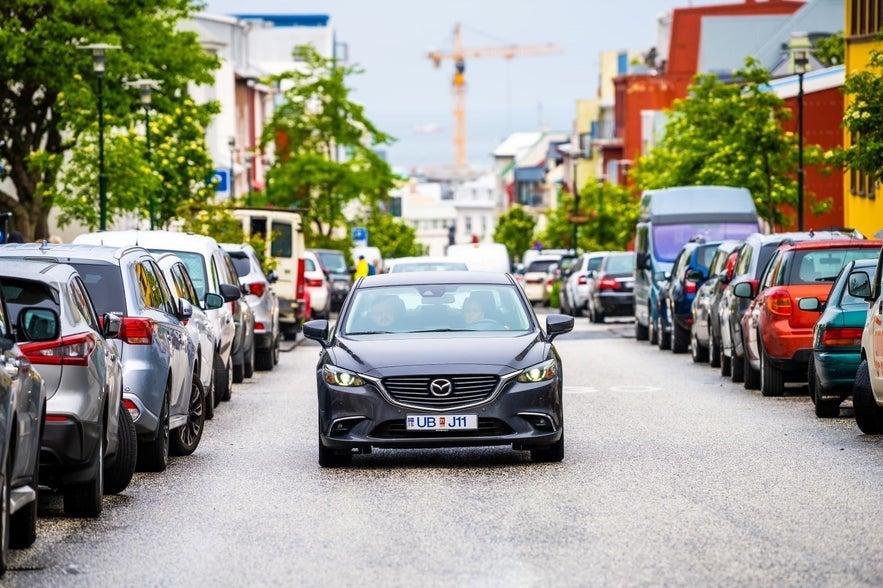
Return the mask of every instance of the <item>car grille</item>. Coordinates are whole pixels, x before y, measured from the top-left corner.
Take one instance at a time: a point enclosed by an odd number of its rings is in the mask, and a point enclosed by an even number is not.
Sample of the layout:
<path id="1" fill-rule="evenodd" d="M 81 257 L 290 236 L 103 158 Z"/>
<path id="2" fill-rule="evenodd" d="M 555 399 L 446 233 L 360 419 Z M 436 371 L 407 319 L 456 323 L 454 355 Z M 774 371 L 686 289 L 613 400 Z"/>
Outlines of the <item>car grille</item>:
<path id="1" fill-rule="evenodd" d="M 371 436 L 377 438 L 428 438 L 461 437 L 480 437 L 509 435 L 515 432 L 505 422 L 494 418 L 478 418 L 478 430 L 460 431 L 407 431 L 405 419 L 384 421 L 372 431 Z"/>
<path id="2" fill-rule="evenodd" d="M 382 382 L 385 389 L 394 400 L 403 404 L 436 409 L 446 409 L 466 405 L 478 403 L 485 400 L 491 396 L 497 387 L 500 377 L 493 375 L 454 375 L 452 376 L 400 376 L 384 378 Z M 447 380 L 451 382 L 451 393 L 446 396 L 435 396 L 430 391 L 430 383 L 436 380 Z"/>

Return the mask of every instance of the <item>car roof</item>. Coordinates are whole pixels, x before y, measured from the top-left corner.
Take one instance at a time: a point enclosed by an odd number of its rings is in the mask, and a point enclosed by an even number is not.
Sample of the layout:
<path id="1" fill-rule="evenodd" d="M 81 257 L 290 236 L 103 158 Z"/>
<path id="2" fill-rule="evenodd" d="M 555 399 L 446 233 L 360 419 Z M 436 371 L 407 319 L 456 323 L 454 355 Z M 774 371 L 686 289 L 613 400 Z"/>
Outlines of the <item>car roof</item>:
<path id="1" fill-rule="evenodd" d="M 150 255 L 149 251 L 141 247 L 133 246 L 109 246 L 90 244 L 75 244 L 71 243 L 57 244 L 49 244 L 45 242 L 39 244 L 35 243 L 11 244 L 0 246 L 0 256 L 33 260 L 43 260 L 58 263 L 63 263 L 73 261 L 101 261 L 117 264 L 123 256 L 132 253 Z"/>
<path id="2" fill-rule="evenodd" d="M 860 233 L 850 230 L 821 230 L 819 231 L 797 231 L 766 234 L 762 233 L 754 233 L 748 236 L 745 240 L 747 242 L 757 242 L 762 245 L 788 240 L 799 241 L 809 240 L 848 239 L 855 239 L 860 240 L 865 238 Z"/>
<path id="3" fill-rule="evenodd" d="M 434 284 L 495 284 L 506 285 L 514 283 L 508 274 L 501 272 L 491 272 L 459 270 L 441 272 L 431 271 L 391 273 L 379 274 L 361 278 L 357 284 L 360 288 L 380 286 L 388 286 Z"/>
<path id="4" fill-rule="evenodd" d="M 853 239 L 827 239 L 823 240 L 809 240 L 794 242 L 783 242 L 779 247 L 780 249 L 795 250 L 802 250 L 823 249 L 849 247 L 857 247 L 866 248 L 883 247 L 883 241 L 879 240 Z"/>
<path id="5" fill-rule="evenodd" d="M 10 277 L 39 281 L 49 284 L 68 281 L 72 274 L 77 274 L 77 270 L 72 266 L 52 260 L 39 260 L 18 259 L 5 261 L 0 268 L 0 274 Z"/>
<path id="6" fill-rule="evenodd" d="M 86 243 L 122 246 L 139 246 L 147 249 L 154 248 L 166 250 L 175 250 L 206 253 L 217 247 L 217 242 L 214 238 L 204 235 L 172 231 L 152 230 L 125 230 L 123 231 L 106 231 L 83 234 L 74 239 L 75 244 Z"/>

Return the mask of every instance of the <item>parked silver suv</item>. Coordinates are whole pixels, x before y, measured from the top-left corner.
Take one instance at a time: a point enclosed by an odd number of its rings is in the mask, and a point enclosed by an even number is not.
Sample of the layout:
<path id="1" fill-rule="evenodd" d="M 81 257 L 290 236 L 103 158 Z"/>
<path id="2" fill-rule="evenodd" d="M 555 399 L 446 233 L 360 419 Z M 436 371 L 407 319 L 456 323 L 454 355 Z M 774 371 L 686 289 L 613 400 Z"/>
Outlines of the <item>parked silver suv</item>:
<path id="1" fill-rule="evenodd" d="M 176 306 L 157 262 L 147 250 L 139 247 L 108 247 L 88 245 L 49 245 L 44 243 L 9 246 L 0 249 L 0 256 L 22 256 L 52 260 L 73 266 L 80 275 L 98 313 L 118 315 L 121 319 L 118 335 L 114 342 L 122 364 L 123 386 L 123 401 L 133 418 L 138 436 L 138 468 L 147 471 L 161 471 L 166 468 L 169 452 L 170 431 L 188 424 L 196 351 L 182 322 L 192 315 L 190 302 L 182 301 Z"/>
<path id="2" fill-rule="evenodd" d="M 264 274 L 256 253 L 250 245 L 225 243 L 221 245 L 232 258 L 240 283 L 245 288 L 247 301 L 254 313 L 255 367 L 260 370 L 270 370 L 278 363 L 280 342 L 279 303 L 275 292 L 271 285 L 276 281 L 275 271 L 268 276 Z"/>
<path id="3" fill-rule="evenodd" d="M 44 379 L 47 392 L 47 412 L 41 452 L 40 483 L 63 492 L 65 513 L 71 516 L 97 516 L 102 512 L 103 494 L 120 492 L 127 487 L 135 469 L 136 440 L 129 412 L 121 408 L 122 382 L 121 361 L 115 345 L 105 339 L 117 336 L 122 321 L 114 315 L 99 315 L 81 278 L 73 267 L 48 258 L 44 260 L 25 261 L 4 259 L 0 267 L 0 281 L 11 319 L 17 326 L 17 339 L 22 350 Z M 7 245 L 0 252 L 6 256 L 14 246 Z M 55 329 L 51 330 L 53 318 L 48 312 L 57 316 Z M 21 247 L 14 247 L 21 255 Z"/>

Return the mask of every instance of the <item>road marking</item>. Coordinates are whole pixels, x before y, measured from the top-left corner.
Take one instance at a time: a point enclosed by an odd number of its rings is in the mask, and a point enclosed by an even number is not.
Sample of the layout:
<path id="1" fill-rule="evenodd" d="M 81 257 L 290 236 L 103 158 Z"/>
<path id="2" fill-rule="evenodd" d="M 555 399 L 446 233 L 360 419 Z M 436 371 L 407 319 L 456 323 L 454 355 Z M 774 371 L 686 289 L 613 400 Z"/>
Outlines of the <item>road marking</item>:
<path id="1" fill-rule="evenodd" d="M 565 386 L 564 392 L 570 394 L 589 394 L 598 393 L 600 390 L 594 387 L 580 386 Z"/>
<path id="2" fill-rule="evenodd" d="M 640 385 L 625 385 L 621 386 L 615 386 L 608 389 L 613 392 L 627 392 L 625 393 L 634 392 L 653 392 L 662 390 L 660 387 Z"/>

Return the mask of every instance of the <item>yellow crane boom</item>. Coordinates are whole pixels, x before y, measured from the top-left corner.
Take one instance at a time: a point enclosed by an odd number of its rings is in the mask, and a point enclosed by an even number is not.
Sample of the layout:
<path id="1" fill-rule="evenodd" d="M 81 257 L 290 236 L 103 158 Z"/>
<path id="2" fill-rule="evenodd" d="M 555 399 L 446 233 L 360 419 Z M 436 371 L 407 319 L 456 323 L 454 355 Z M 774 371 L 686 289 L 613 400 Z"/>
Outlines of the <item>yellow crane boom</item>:
<path id="1" fill-rule="evenodd" d="M 491 57 L 501 57 L 505 59 L 511 59 L 517 56 L 558 54 L 563 52 L 563 47 L 552 43 L 540 45 L 515 45 L 476 47 L 470 48 L 463 47 L 460 22 L 454 27 L 453 46 L 450 51 L 431 51 L 426 55 L 433 63 L 435 67 L 439 67 L 444 60 L 453 60 L 455 65 L 455 71 L 452 80 L 452 92 L 454 96 L 454 164 L 463 168 L 466 164 L 465 92 L 466 88 L 465 71 L 465 62 L 466 58 Z"/>

